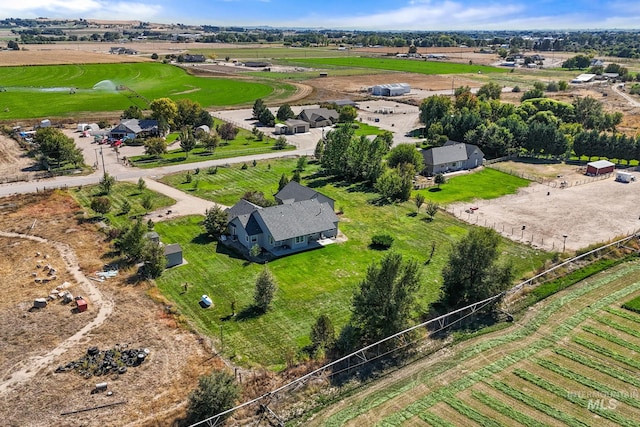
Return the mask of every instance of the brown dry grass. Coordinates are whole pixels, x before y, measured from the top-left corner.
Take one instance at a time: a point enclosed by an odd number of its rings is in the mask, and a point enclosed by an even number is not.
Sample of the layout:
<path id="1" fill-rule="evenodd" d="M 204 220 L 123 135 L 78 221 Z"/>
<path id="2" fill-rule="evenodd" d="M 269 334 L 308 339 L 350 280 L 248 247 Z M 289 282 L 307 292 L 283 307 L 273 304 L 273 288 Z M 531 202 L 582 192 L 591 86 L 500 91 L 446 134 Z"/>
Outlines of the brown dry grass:
<path id="1" fill-rule="evenodd" d="M 81 50 L 72 50 L 69 46 L 65 49 L 36 50 L 20 51 L 0 51 L 0 66 L 22 66 L 45 65 L 80 64 L 138 62 L 150 61 L 150 58 L 128 55 L 112 55 L 106 52 L 96 52 Z"/>
<path id="2" fill-rule="evenodd" d="M 204 340 L 181 326 L 183 322 L 178 315 L 169 313 L 153 285 L 149 283 L 130 284 L 127 280 L 134 271 L 128 270 L 98 286 L 103 294 L 115 302 L 115 311 L 104 324 L 91 332 L 88 339 L 58 357 L 55 363 L 28 381 L 6 392 L 0 402 L 0 409 L 6 425 L 62 426 L 69 425 L 167 425 L 182 414 L 187 393 L 196 387 L 198 377 L 223 365 Z M 53 302 L 39 312 L 28 312 L 34 297 L 46 296 L 54 284 L 71 279 L 69 272 L 57 270 L 57 281 L 44 285 L 35 284 L 31 272 L 42 272 L 34 264 L 47 253 L 46 261 L 54 267 L 63 263 L 52 247 L 20 239 L 1 238 L 0 243 L 4 256 L 0 258 L 0 270 L 4 291 L 0 297 L 0 367 L 3 377 L 14 370 L 19 362 L 28 363 L 30 357 L 46 353 L 93 318 L 97 312 L 90 302 L 88 312 L 72 315 L 70 307 Z M 79 224 L 74 217 L 80 208 L 67 193 L 58 191 L 2 199 L 0 230 L 25 233 L 36 222 L 31 234 L 71 245 L 79 260 L 79 267 L 86 273 L 94 272 L 113 259 L 105 255 L 110 246 L 92 224 Z M 150 356 L 146 362 L 122 375 L 84 379 L 74 373 L 52 373 L 57 366 L 79 358 L 90 345 L 106 349 L 125 342 L 135 348 L 150 348 Z M 128 404 L 63 417 L 60 412 L 116 402 L 126 400 Z M 108 388 L 114 395 L 89 394 L 97 382 L 108 381 Z M 83 294 L 82 286 L 73 282 L 72 293 Z"/>

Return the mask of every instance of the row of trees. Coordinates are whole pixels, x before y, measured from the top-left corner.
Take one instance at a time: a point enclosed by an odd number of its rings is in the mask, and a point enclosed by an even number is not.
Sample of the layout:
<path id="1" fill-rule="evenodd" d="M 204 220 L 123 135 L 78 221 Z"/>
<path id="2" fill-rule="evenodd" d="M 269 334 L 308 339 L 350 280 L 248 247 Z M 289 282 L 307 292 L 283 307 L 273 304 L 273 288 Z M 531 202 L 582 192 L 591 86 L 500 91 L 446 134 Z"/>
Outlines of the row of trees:
<path id="1" fill-rule="evenodd" d="M 449 140 L 471 143 L 479 146 L 488 157 L 499 157 L 524 152 L 535 155 L 558 156 L 570 153 L 574 147 L 574 141 L 586 139 L 584 133 L 597 133 L 602 140 L 607 139 L 624 140 L 625 144 L 631 145 L 629 138 L 623 138 L 614 131 L 622 119 L 622 113 L 617 112 L 611 113 L 604 111 L 602 104 L 592 97 L 580 97 L 569 103 L 544 98 L 544 85 L 538 83 L 533 89 L 535 97 L 530 98 L 528 94 L 520 106 L 501 102 L 497 99 L 491 98 L 490 93 L 497 93 L 494 88 L 483 86 L 477 96 L 465 88 L 457 92 L 453 101 L 449 96 L 439 95 L 426 98 L 420 106 L 420 120 L 424 125 L 423 134 L 430 146 L 438 146 Z M 604 145 L 593 145 L 589 155 L 594 156 L 627 159 L 623 157 L 618 157 Z M 625 150 L 628 154 L 634 150 Z"/>
<path id="2" fill-rule="evenodd" d="M 52 165 L 57 168 L 60 168 L 66 164 L 71 164 L 75 167 L 81 166 L 84 162 L 82 152 L 75 144 L 73 138 L 68 137 L 59 129 L 51 127 L 37 129 L 34 138 L 34 149 L 41 165 L 46 169 L 50 169 Z"/>

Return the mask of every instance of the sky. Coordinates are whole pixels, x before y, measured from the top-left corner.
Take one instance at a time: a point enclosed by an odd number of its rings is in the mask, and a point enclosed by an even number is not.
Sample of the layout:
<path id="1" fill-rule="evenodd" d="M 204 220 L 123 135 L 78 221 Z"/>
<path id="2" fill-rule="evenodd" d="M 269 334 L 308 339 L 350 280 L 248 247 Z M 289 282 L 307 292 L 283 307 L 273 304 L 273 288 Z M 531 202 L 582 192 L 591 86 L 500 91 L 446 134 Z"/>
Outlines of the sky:
<path id="1" fill-rule="evenodd" d="M 319 0 L 137 0 L 133 1 L 101 0 L 3 0 L 0 6 L 0 18 L 34 18 L 39 17 L 77 19 L 138 20 L 155 23 L 232 26 L 260 26 L 346 29 L 351 30 L 524 30 L 547 29 L 565 30 L 578 29 L 640 29 L 640 2 L 627 0 L 537 0 Z"/>

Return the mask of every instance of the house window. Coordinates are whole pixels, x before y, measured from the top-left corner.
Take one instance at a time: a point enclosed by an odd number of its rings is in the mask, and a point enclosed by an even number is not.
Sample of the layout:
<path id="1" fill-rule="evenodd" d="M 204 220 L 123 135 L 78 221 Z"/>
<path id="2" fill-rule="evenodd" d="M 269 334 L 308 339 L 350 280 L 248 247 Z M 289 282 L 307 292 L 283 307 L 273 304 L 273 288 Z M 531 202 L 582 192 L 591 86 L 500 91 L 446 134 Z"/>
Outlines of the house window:
<path id="1" fill-rule="evenodd" d="M 249 237 L 247 236 L 245 236 L 246 241 L 249 242 Z"/>
<path id="2" fill-rule="evenodd" d="M 251 236 L 251 242 L 253 243 L 257 242 L 257 236 Z"/>
<path id="3" fill-rule="evenodd" d="M 272 245 L 274 244 L 273 237 L 271 236 L 269 236 L 269 244 Z"/>
<path id="4" fill-rule="evenodd" d="M 295 242 L 296 244 L 301 243 L 305 241 L 305 236 L 298 236 L 296 237 L 295 238 Z"/>

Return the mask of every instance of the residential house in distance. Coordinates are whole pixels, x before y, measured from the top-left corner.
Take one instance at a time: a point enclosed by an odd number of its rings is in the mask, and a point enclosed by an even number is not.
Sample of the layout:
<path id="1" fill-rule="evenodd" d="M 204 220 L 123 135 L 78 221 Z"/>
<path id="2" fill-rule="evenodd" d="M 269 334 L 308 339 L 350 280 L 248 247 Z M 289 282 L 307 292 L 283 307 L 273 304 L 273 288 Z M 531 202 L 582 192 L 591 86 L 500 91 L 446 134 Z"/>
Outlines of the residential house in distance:
<path id="1" fill-rule="evenodd" d="M 472 169 L 482 165 L 484 160 L 484 154 L 476 145 L 451 141 L 447 141 L 443 146 L 422 150 L 425 168 L 423 173 L 428 176 L 461 170 Z"/>
<path id="2" fill-rule="evenodd" d="M 227 231 L 232 242 L 237 242 L 248 252 L 255 244 L 275 257 L 322 247 L 329 243 L 333 243 L 338 233 L 338 218 L 333 209 L 333 200 L 313 190 L 297 184 L 287 189 L 284 193 L 280 192 L 276 195 L 276 199 L 280 204 L 268 207 L 261 207 L 245 200 L 241 200 L 233 206 L 227 210 L 229 221 Z"/>
<path id="3" fill-rule="evenodd" d="M 110 138 L 115 139 L 124 139 L 122 138 L 134 139 L 137 137 L 146 137 L 159 136 L 159 125 L 157 120 L 145 119 L 147 120 L 130 119 L 120 121 L 120 124 L 113 128 L 109 133 Z"/>
<path id="4" fill-rule="evenodd" d="M 130 55 L 136 55 L 138 52 L 136 50 L 128 48 L 122 47 L 111 47 L 109 52 L 110 54 L 114 54 L 123 55 L 123 54 Z"/>
<path id="5" fill-rule="evenodd" d="M 285 134 L 289 134 L 289 135 L 309 132 L 310 124 L 304 120 L 290 119 L 286 120 L 284 124 L 280 123 L 275 125 L 275 133 L 279 135 Z"/>
<path id="6" fill-rule="evenodd" d="M 339 117 L 339 113 L 335 110 L 324 108 L 317 108 L 313 109 L 305 109 L 298 115 L 298 119 L 307 122 L 311 128 L 330 126 L 337 122 Z"/>
<path id="7" fill-rule="evenodd" d="M 206 59 L 204 55 L 200 54 L 185 54 L 183 57 L 183 62 L 192 63 L 201 63 L 206 61 Z"/>

